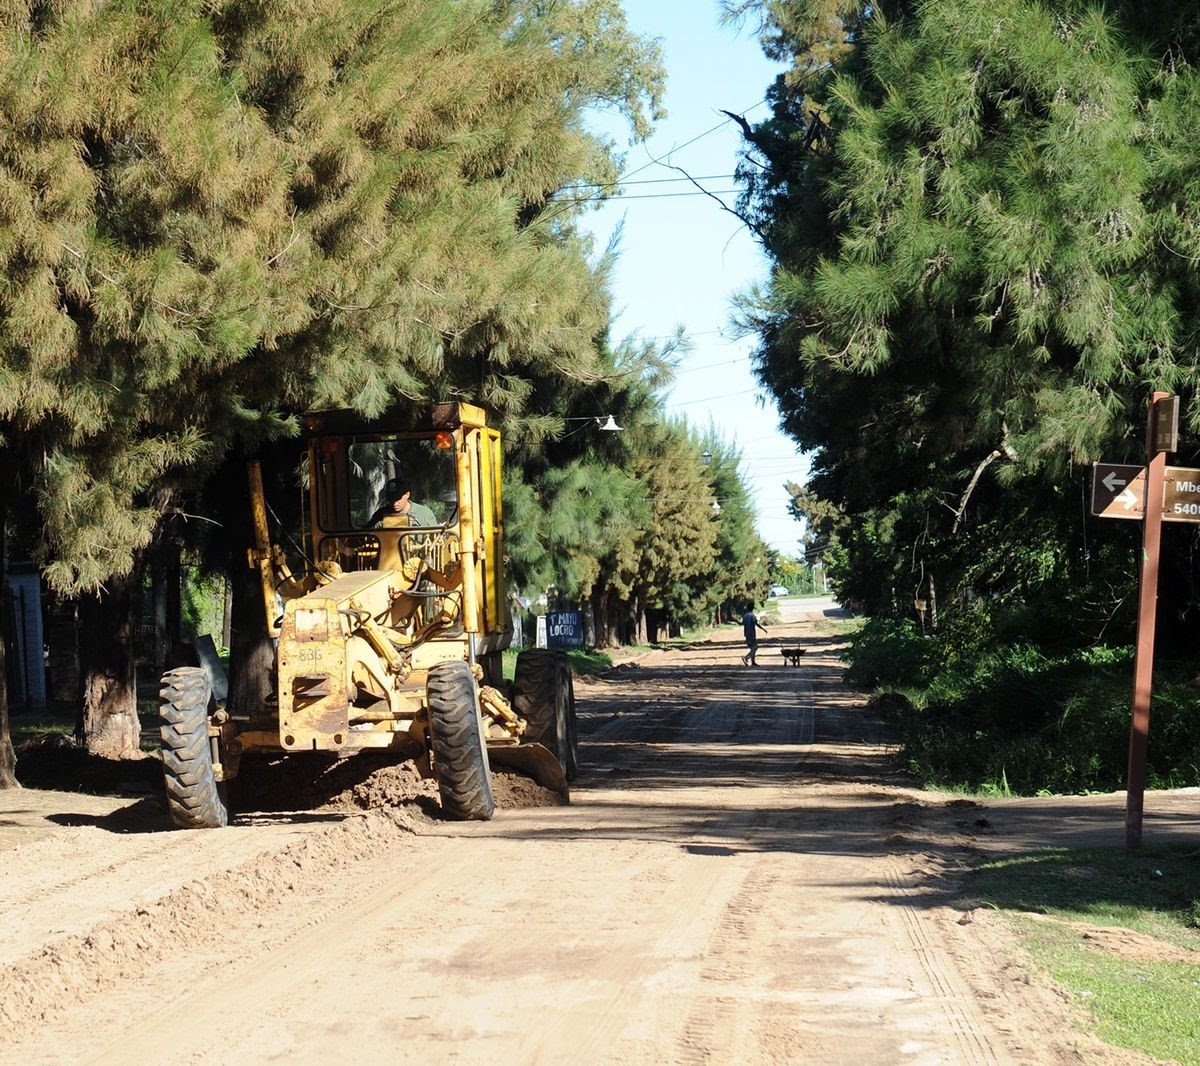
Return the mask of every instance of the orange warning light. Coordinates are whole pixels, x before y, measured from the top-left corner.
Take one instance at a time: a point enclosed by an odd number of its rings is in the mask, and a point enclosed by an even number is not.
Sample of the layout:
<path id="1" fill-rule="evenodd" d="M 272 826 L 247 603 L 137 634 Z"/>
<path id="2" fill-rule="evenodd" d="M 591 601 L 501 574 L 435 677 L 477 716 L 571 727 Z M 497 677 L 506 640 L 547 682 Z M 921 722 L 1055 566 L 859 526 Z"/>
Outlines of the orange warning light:
<path id="1" fill-rule="evenodd" d="M 454 445 L 453 436 L 450 432 L 444 431 L 439 431 L 435 437 L 435 442 L 438 449 L 445 450 L 451 449 Z"/>

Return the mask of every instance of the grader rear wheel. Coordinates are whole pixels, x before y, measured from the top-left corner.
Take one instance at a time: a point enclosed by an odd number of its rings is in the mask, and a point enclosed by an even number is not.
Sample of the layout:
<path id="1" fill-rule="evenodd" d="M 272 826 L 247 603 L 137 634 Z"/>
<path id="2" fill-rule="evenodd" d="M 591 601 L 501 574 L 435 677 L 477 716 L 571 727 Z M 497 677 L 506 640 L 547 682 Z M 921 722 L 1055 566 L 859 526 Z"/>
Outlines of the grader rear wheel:
<path id="1" fill-rule="evenodd" d="M 162 678 L 160 713 L 160 734 L 162 742 L 162 756 L 168 808 L 173 823 L 179 828 L 219 828 L 228 825 L 228 812 L 224 783 L 216 781 L 208 730 L 209 683 L 203 669 L 186 667 L 170 671 Z"/>
<path id="2" fill-rule="evenodd" d="M 449 816 L 459 820 L 490 820 L 495 813 L 487 749 L 484 740 L 478 690 L 469 664 L 465 662 L 438 663 L 430 670 L 427 687 L 433 762 L 443 808 Z"/>

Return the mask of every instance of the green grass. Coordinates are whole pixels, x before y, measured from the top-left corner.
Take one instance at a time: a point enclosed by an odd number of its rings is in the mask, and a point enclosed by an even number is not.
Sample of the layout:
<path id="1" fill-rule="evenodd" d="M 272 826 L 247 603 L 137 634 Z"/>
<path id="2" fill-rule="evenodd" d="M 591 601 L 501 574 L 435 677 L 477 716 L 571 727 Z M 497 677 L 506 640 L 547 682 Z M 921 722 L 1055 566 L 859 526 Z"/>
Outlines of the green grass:
<path id="1" fill-rule="evenodd" d="M 73 738 L 76 724 L 77 708 L 74 703 L 51 702 L 48 707 L 33 711 L 21 711 L 11 712 L 9 721 L 11 738 L 15 746 L 30 742 L 40 742 L 57 735 Z"/>
<path id="2" fill-rule="evenodd" d="M 614 662 L 609 655 L 594 649 L 592 650 L 571 650 L 567 654 L 576 676 L 590 676 L 598 674 L 612 667 Z"/>
<path id="3" fill-rule="evenodd" d="M 1072 999 L 1094 1031 L 1108 1043 L 1188 1066 L 1200 1066 L 1200 965 L 1170 957 L 1176 949 L 1200 952 L 1200 853 L 1193 845 L 1150 848 L 1133 859 L 1114 849 L 1082 851 L 1054 850 L 987 863 L 972 874 L 971 892 L 987 904 L 1012 915 L 1032 957 Z M 1134 931 L 1154 939 L 1162 947 L 1138 957 L 1118 955 L 1085 938 L 1079 924 Z"/>
<path id="4" fill-rule="evenodd" d="M 595 650 L 570 650 L 566 653 L 571 663 L 575 676 L 592 676 L 612 667 L 614 662 L 608 654 Z M 503 652 L 503 675 L 506 680 L 513 681 L 516 662 L 518 649 L 508 649 Z"/>

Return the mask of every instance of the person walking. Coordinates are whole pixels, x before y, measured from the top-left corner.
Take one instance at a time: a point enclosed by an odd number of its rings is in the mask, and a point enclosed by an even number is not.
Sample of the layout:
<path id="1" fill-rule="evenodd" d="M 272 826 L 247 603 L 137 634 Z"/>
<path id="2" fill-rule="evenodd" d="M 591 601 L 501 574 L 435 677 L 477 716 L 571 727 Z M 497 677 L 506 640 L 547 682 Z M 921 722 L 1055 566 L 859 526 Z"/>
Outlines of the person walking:
<path id="1" fill-rule="evenodd" d="M 758 645 L 757 629 L 761 629 L 764 633 L 768 630 L 758 619 L 754 613 L 752 607 L 748 607 L 742 618 L 744 637 L 749 650 L 742 660 L 744 665 L 757 666 L 756 658 Z"/>

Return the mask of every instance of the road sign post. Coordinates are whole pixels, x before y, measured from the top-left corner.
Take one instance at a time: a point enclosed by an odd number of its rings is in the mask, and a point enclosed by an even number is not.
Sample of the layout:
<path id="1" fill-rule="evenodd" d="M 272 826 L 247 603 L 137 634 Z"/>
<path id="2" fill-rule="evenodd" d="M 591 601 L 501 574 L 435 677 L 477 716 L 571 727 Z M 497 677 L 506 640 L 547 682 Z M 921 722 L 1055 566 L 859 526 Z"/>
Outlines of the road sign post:
<path id="1" fill-rule="evenodd" d="M 1147 750 L 1152 692 L 1152 683 L 1159 561 L 1163 512 L 1164 484 L 1167 453 L 1158 446 L 1176 444 L 1172 423 L 1178 424 L 1178 399 L 1162 392 L 1154 392 L 1151 399 L 1147 433 L 1148 463 L 1146 471 L 1142 561 L 1140 581 L 1131 730 L 1127 779 L 1126 826 L 1126 853 L 1132 855 L 1140 849 L 1142 837 Z"/>

